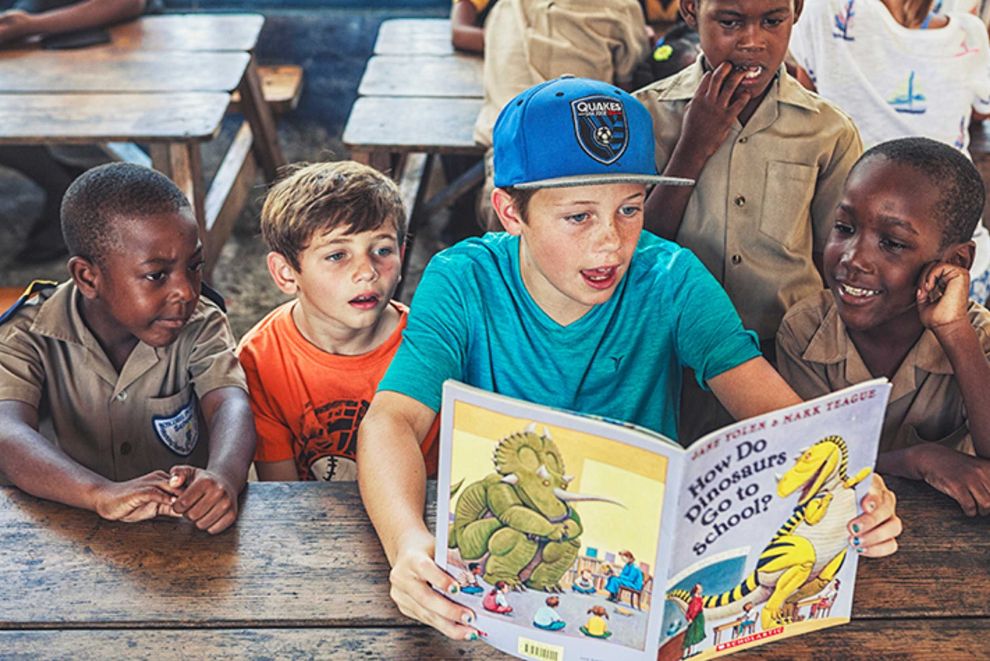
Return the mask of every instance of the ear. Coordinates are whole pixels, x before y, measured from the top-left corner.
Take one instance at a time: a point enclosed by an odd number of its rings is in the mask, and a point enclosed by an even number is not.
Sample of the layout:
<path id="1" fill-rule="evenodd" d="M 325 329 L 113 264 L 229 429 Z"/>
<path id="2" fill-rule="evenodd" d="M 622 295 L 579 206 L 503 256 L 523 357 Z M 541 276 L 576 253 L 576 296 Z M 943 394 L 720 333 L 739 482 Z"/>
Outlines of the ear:
<path id="1" fill-rule="evenodd" d="M 975 258 L 975 241 L 969 241 L 952 245 L 944 251 L 942 261 L 970 270 Z"/>
<path id="2" fill-rule="evenodd" d="M 92 300 L 98 298 L 100 285 L 104 276 L 98 265 L 81 256 L 72 256 L 67 263 L 67 267 L 72 278 L 81 294 L 87 299 Z"/>
<path id="3" fill-rule="evenodd" d="M 679 7 L 679 13 L 691 29 L 697 30 L 698 26 L 697 14 L 698 8 L 698 0 L 681 0 Z"/>
<path id="4" fill-rule="evenodd" d="M 269 272 L 274 282 L 281 292 L 288 295 L 295 295 L 298 290 L 298 273 L 285 256 L 277 252 L 273 251 L 268 253 L 267 258 L 267 264 Z"/>
<path id="5" fill-rule="evenodd" d="M 510 234 L 516 236 L 520 235 L 525 224 L 521 213 L 515 202 L 509 193 L 503 189 L 499 188 L 495 188 L 492 193 L 492 205 L 495 212 L 499 218 L 505 231 Z"/>
<path id="6" fill-rule="evenodd" d="M 798 20 L 803 10 L 804 0 L 794 0 L 794 18 L 793 22 L 796 23 Z"/>

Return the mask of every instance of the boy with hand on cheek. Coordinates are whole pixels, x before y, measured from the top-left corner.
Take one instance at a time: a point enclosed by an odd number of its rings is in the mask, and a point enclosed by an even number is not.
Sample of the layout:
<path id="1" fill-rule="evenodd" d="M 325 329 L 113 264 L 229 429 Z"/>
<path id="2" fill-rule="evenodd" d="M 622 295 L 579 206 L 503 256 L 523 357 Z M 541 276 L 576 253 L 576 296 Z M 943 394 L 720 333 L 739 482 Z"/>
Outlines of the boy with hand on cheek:
<path id="1" fill-rule="evenodd" d="M 398 187 L 391 179 L 374 169 L 351 160 L 303 165 L 270 189 L 261 214 L 261 232 L 271 250 L 267 257 L 269 271 L 278 288 L 295 299 L 278 307 L 245 334 L 237 350 L 247 377 L 258 440 L 255 462 L 259 479 L 278 481 L 310 480 L 355 481 L 357 432 L 367 407 L 401 342 L 409 311 L 392 297 L 401 277 L 401 264 L 407 221 Z M 431 472 L 435 471 L 437 422 L 421 446 Z"/>
<path id="2" fill-rule="evenodd" d="M 733 414 L 741 419 L 801 401 L 759 353 L 755 338 L 743 328 L 725 293 L 689 250 L 642 231 L 646 184 L 686 184 L 656 175 L 649 113 L 630 95 L 607 83 L 564 77 L 532 87 L 506 105 L 494 127 L 495 185 L 492 202 L 506 230 L 460 243 L 433 257 L 415 294 L 405 338 L 360 428 L 358 475 L 363 500 L 391 564 L 392 597 L 403 612 L 458 640 L 476 636 L 472 613 L 437 593 L 457 590 L 457 582 L 432 562 L 434 539 L 423 522 L 425 471 L 419 447 L 440 407 L 443 380 L 450 379 L 543 404 L 631 422 L 675 437 L 682 364 L 694 368 Z M 854 519 L 868 556 L 893 553 L 900 528 L 892 495 L 878 478 L 863 504 L 868 513 Z"/>
<path id="3" fill-rule="evenodd" d="M 202 246 L 188 200 L 168 178 L 150 169 L 117 162 L 92 169 L 77 179 L 68 190 L 62 204 L 62 229 L 72 256 L 67 264 L 73 279 L 22 301 L 4 315 L 0 329 L 0 470 L 17 486 L 32 495 L 91 510 L 110 520 L 139 521 L 162 514 L 187 516 L 198 528 L 217 534 L 237 519 L 237 497 L 244 485 L 255 439 L 243 374 L 233 353 L 234 343 L 224 313 L 208 294 L 201 298 Z M 38 433 L 39 413 L 50 413 L 57 440 L 54 445 Z"/>
<path id="4" fill-rule="evenodd" d="M 758 333 L 763 353 L 773 362 L 773 338 L 788 307 L 824 288 L 817 266 L 845 177 L 863 149 L 852 121 L 832 104 L 805 90 L 783 67 L 792 27 L 802 9 L 802 0 L 683 0 L 679 8 L 687 24 L 697 29 L 703 54 L 691 67 L 636 92 L 653 117 L 658 167 L 667 175 L 696 179 L 694 188 L 655 187 L 646 203 L 646 228 L 691 249 L 725 289 L 746 327 Z M 730 417 L 688 380 L 681 426 L 685 443 L 730 421 Z"/>
<path id="5" fill-rule="evenodd" d="M 990 311 L 968 300 L 969 269 L 974 255 L 973 230 L 983 211 L 985 192 L 980 174 L 969 160 L 954 148 L 926 138 L 906 138 L 883 143 L 867 151 L 850 173 L 824 253 L 825 276 L 831 290 L 806 299 L 787 313 L 777 337 L 779 366 L 782 375 L 802 397 L 811 398 L 878 376 L 890 378 L 893 387 L 884 424 L 877 470 L 925 482 L 955 499 L 969 515 L 990 513 Z"/>

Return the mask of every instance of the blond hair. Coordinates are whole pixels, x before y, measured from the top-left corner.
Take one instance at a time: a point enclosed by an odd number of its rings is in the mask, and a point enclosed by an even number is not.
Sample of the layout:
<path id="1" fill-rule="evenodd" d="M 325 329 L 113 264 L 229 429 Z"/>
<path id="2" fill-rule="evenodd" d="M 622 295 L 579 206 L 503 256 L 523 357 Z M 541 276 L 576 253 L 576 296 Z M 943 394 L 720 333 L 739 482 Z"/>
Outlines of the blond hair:
<path id="1" fill-rule="evenodd" d="M 310 164 L 302 163 L 294 165 L 292 171 L 269 190 L 261 214 L 261 232 L 270 249 L 284 256 L 296 270 L 300 270 L 299 254 L 311 243 L 314 236 L 341 227 L 346 227 L 346 234 L 354 234 L 377 229 L 387 224 L 395 225 L 399 245 L 403 244 L 407 227 L 407 219 L 398 188 L 391 179 L 371 167 L 352 161 L 338 161 Z"/>

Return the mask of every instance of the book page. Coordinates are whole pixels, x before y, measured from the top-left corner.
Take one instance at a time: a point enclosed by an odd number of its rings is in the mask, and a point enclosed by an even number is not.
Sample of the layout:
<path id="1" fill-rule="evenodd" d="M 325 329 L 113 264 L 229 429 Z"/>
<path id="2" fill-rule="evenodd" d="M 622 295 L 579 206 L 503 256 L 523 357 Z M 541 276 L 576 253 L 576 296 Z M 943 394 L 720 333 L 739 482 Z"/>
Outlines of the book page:
<path id="1" fill-rule="evenodd" d="M 663 600 L 662 580 L 656 581 L 658 559 L 668 557 L 672 535 L 662 535 L 665 503 L 672 518 L 677 475 L 684 451 L 628 427 L 521 402 L 450 382 L 444 388 L 437 512 L 437 563 L 460 582 L 460 591 L 450 598 L 474 610 L 484 641 L 518 657 L 560 661 L 567 659 L 655 659 Z"/>
<path id="2" fill-rule="evenodd" d="M 671 574 L 667 585 L 660 659 L 707 658 L 849 621 L 858 555 L 849 541 L 848 522 L 860 513 L 860 502 L 871 482 L 890 385 L 878 379 L 786 409 L 731 425 L 699 440 L 688 449 L 678 506 Z"/>

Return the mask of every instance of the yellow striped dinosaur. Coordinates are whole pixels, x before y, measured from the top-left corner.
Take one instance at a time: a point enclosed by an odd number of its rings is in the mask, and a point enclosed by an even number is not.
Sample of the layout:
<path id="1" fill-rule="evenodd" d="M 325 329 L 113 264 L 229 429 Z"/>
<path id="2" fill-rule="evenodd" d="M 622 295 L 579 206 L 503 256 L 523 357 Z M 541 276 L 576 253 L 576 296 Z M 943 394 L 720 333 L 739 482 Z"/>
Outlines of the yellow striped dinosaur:
<path id="1" fill-rule="evenodd" d="M 720 594 L 704 597 L 703 603 L 706 620 L 737 616 L 743 612 L 743 604 L 750 601 L 755 607 L 764 603 L 760 624 L 764 630 L 786 622 L 789 616 L 785 607 L 818 593 L 835 577 L 845 558 L 847 550 L 846 524 L 858 513 L 854 487 L 872 472 L 871 467 L 864 468 L 851 478 L 847 475 L 848 448 L 840 436 L 828 436 L 801 452 L 794 466 L 778 479 L 777 493 L 782 499 L 801 489 L 798 502 L 790 517 L 779 529 L 760 555 L 755 569 L 736 587 Z M 667 598 L 686 611 L 691 596 L 688 591 L 679 589 L 667 592 Z"/>

